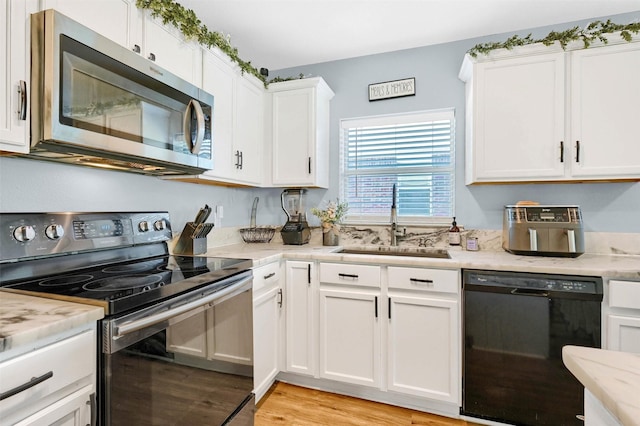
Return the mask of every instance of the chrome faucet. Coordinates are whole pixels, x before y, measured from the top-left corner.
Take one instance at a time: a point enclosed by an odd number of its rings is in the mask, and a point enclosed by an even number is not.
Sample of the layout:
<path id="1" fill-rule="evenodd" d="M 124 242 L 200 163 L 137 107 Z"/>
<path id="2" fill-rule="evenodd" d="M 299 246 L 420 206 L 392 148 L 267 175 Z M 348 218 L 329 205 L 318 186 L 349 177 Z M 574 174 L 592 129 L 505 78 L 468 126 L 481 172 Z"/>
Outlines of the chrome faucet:
<path id="1" fill-rule="evenodd" d="M 393 184 L 392 193 L 391 218 L 391 237 L 390 246 L 397 246 L 397 236 L 404 236 L 406 232 L 406 228 L 405 227 L 401 233 L 396 229 L 398 228 L 397 223 L 396 198 L 396 184 Z"/>

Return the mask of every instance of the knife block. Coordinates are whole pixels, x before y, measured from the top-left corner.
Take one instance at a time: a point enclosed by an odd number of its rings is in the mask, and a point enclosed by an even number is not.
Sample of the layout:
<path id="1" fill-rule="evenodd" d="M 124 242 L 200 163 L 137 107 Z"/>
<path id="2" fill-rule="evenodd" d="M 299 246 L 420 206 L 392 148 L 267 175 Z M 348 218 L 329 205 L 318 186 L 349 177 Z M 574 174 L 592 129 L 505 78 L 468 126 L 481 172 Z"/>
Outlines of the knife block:
<path id="1" fill-rule="evenodd" d="M 193 255 L 204 254 L 207 249 L 207 236 L 214 224 L 203 224 L 197 225 L 193 222 L 187 222 L 174 249 L 174 253 L 180 255 Z M 202 225 L 206 225 L 204 230 Z"/>

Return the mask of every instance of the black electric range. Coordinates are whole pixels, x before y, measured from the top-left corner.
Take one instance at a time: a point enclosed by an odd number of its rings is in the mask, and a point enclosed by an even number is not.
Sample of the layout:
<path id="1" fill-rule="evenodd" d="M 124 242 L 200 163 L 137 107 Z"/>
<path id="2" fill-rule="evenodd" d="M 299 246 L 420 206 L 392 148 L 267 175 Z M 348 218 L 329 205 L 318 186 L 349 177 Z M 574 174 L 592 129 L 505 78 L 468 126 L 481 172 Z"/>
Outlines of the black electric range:
<path id="1" fill-rule="evenodd" d="M 171 239 L 171 228 L 168 212 L 137 212 L 133 213 L 0 213 L 0 286 L 10 291 L 102 306 L 106 315 L 119 314 L 164 300 L 225 279 L 248 270 L 252 265 L 251 260 L 226 258 L 170 255 L 167 242 Z"/>

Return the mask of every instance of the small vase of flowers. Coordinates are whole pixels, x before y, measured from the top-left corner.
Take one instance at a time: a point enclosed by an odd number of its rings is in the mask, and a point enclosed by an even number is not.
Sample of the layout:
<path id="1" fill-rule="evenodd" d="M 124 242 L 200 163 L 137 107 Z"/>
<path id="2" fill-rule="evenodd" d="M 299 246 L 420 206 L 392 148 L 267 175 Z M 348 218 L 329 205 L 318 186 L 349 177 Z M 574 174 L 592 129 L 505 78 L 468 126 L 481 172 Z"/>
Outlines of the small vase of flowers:
<path id="1" fill-rule="evenodd" d="M 340 225 L 345 216 L 348 211 L 348 203 L 340 203 L 339 200 L 328 202 L 326 209 L 312 208 L 311 212 L 320 219 L 323 233 L 323 245 L 330 246 L 335 246 L 339 244 L 339 237 Z"/>

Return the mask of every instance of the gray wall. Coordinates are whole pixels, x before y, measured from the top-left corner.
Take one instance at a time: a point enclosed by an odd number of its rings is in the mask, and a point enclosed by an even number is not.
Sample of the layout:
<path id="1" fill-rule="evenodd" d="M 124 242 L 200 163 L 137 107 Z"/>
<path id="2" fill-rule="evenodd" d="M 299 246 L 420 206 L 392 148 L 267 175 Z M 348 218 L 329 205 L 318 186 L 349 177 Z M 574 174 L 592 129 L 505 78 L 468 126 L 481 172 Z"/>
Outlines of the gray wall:
<path id="1" fill-rule="evenodd" d="M 456 42 L 281 70 L 271 72 L 270 78 L 277 76 L 284 78 L 297 75 L 322 76 L 336 94 L 331 104 L 331 175 L 330 190 L 324 195 L 327 200 L 338 196 L 339 120 L 345 118 L 454 107 L 456 115 L 456 194 L 455 209 L 458 222 L 468 228 L 500 229 L 502 225 L 502 209 L 505 204 L 512 204 L 519 200 L 533 200 L 550 204 L 568 203 L 581 205 L 587 231 L 610 232 L 640 232 L 640 183 L 544 184 L 464 186 L 464 124 L 465 120 L 464 95 L 464 83 L 457 78 L 464 54 L 477 43 L 492 41 L 504 41 L 514 33 L 510 33 Z M 372 102 L 368 101 L 368 84 L 399 79 L 416 77 L 416 96 Z M 553 30 L 561 30 L 577 25 L 585 26 L 589 21 L 574 23 L 518 32 L 522 37 L 531 32 L 535 38 L 543 37 Z M 640 20 L 640 10 L 636 13 L 611 16 L 613 22 L 623 24 Z"/>
<path id="2" fill-rule="evenodd" d="M 331 186 L 329 190 L 310 190 L 307 207 L 315 206 L 323 200 L 334 199 L 338 196 L 338 119 L 352 117 L 448 107 L 455 107 L 457 119 L 456 164 L 458 168 L 456 190 L 456 213 L 459 223 L 469 228 L 500 229 L 502 206 L 525 198 L 546 203 L 568 203 L 582 205 L 587 231 L 614 232 L 640 232 L 640 183 L 563 184 L 553 185 L 509 185 L 466 187 L 464 181 L 464 85 L 457 77 L 464 53 L 475 44 L 485 41 L 502 41 L 512 34 L 503 34 L 489 37 L 308 66 L 271 73 L 272 77 L 278 74 L 285 77 L 301 73 L 323 76 L 336 93 L 331 105 Z M 286 218 L 280 207 L 280 189 L 250 189 L 207 186 L 161 180 L 157 178 L 14 158 L 0 157 L 0 212 L 169 210 L 175 231 L 180 231 L 186 222 L 193 219 L 198 208 L 206 203 L 212 206 L 223 205 L 225 213 L 222 226 L 248 226 L 251 204 L 255 196 L 260 196 L 257 224 L 282 225 Z M 417 96 L 369 103 L 367 99 L 367 84 L 398 79 L 416 76 Z M 627 23 L 640 17 L 639 13 L 615 16 L 611 19 L 617 23 Z M 552 28 L 535 30 L 534 36 L 546 35 Z M 317 220 L 310 216 L 310 224 L 317 225 Z M 552 29 L 560 30 L 562 26 L 556 26 Z"/>
<path id="3" fill-rule="evenodd" d="M 170 211 L 174 233 L 181 231 L 185 223 L 194 219 L 198 209 L 206 204 L 213 206 L 221 205 L 224 209 L 223 226 L 249 226 L 250 210 L 255 195 L 259 197 L 257 225 L 284 225 L 286 216 L 280 207 L 280 189 L 251 189 L 204 185 L 162 180 L 158 178 L 114 171 L 110 171 L 17 158 L 0 157 L 0 211 L 5 212 L 109 211 L 142 211 L 149 210 Z"/>

